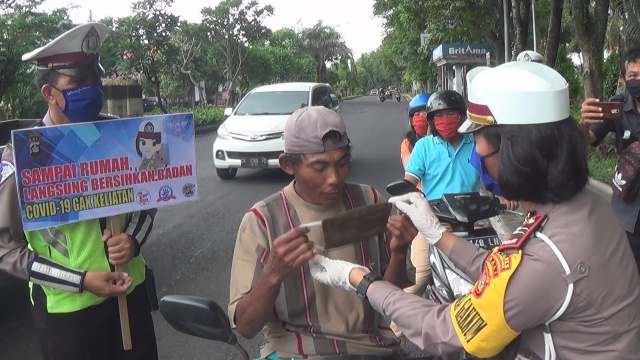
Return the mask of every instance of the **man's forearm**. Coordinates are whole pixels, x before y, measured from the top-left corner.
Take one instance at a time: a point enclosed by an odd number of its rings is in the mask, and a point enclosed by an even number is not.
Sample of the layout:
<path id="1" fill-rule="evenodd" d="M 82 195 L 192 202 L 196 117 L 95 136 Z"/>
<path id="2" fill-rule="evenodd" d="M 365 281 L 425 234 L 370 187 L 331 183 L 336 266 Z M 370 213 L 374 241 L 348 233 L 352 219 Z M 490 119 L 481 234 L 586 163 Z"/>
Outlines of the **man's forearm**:
<path id="1" fill-rule="evenodd" d="M 407 251 L 406 251 L 402 253 L 396 252 L 392 252 L 390 261 L 384 275 L 384 279 L 389 282 L 400 288 L 405 288 L 414 284 L 408 279 L 407 272 L 406 264 L 407 258 Z"/>
<path id="2" fill-rule="evenodd" d="M 235 322 L 237 332 L 245 338 L 250 339 L 257 335 L 273 314 L 273 308 L 282 283 L 272 279 L 266 274 L 262 273 L 255 286 L 243 299 L 238 302 L 235 312 Z"/>

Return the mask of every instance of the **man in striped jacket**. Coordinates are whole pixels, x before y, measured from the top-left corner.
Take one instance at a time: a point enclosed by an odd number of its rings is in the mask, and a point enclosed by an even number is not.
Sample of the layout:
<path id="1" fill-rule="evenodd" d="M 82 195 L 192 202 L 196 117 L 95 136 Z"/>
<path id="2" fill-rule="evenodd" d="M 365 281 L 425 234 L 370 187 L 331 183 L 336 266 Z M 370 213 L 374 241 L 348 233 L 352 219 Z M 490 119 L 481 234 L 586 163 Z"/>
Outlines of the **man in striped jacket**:
<path id="1" fill-rule="evenodd" d="M 229 316 L 237 331 L 245 338 L 253 338 L 260 330 L 267 341 L 261 351 L 262 356 L 296 357 L 305 358 L 320 355 L 351 354 L 367 354 L 390 355 L 403 353 L 400 343 L 389 327 L 389 322 L 373 310 L 369 303 L 358 298 L 355 294 L 337 290 L 315 281 L 310 274 L 309 261 L 317 252 L 316 247 L 326 244 L 320 227 L 306 228 L 299 225 L 337 215 L 351 209 L 386 201 L 371 186 L 344 182 L 350 170 L 351 151 L 346 127 L 339 114 L 322 107 L 307 107 L 294 112 L 285 125 L 285 152 L 279 157 L 281 168 L 296 178 L 290 184 L 277 193 L 255 204 L 245 215 L 238 231 L 231 273 Z M 329 258 L 350 261 L 367 267 L 400 287 L 411 285 L 406 274 L 411 263 L 407 260 L 407 250 L 417 231 L 405 216 L 390 216 L 387 232 L 351 245 L 325 250 Z"/>

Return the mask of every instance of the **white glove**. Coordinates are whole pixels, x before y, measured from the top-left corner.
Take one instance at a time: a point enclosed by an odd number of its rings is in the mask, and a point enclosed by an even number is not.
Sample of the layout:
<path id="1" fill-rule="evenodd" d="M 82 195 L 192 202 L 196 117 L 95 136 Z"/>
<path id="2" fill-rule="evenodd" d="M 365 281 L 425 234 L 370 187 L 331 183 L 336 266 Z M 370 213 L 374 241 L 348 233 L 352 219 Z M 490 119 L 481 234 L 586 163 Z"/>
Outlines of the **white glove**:
<path id="1" fill-rule="evenodd" d="M 355 291 L 356 289 L 349 283 L 349 275 L 352 269 L 359 268 L 369 274 L 370 270 L 362 266 L 351 263 L 346 261 L 330 259 L 321 255 L 315 255 L 309 263 L 311 273 L 314 279 L 324 284 L 341 289 Z"/>
<path id="2" fill-rule="evenodd" d="M 432 209 L 428 201 L 423 195 L 416 192 L 389 198 L 389 202 L 394 204 L 398 210 L 405 214 L 410 218 L 414 225 L 430 245 L 435 245 L 441 238 L 446 229 L 437 218 Z"/>

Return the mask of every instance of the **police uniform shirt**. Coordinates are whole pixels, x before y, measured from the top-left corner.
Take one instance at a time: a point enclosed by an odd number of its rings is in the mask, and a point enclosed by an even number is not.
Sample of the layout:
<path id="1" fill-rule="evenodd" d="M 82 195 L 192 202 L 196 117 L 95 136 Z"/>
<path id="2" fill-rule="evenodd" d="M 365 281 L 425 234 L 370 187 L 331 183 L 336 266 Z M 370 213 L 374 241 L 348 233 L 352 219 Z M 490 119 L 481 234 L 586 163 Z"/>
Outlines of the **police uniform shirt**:
<path id="1" fill-rule="evenodd" d="M 544 359 L 544 344 L 542 327 L 560 308 L 566 297 L 569 282 L 574 284 L 573 294 L 566 310 L 550 327 L 558 359 L 571 359 L 626 360 L 637 359 L 640 349 L 640 279 L 624 233 L 605 200 L 585 189 L 569 201 L 560 204 L 534 205 L 532 210 L 548 214 L 547 222 L 540 231 L 556 245 L 566 260 L 572 273 L 565 275 L 559 260 L 550 247 L 539 238 L 532 237 L 522 245 L 523 255 L 521 262 L 509 281 L 504 300 L 504 316 L 510 328 L 520 333 L 519 353 L 531 359 Z M 408 339 L 431 354 L 445 354 L 460 350 L 462 346 L 454 328 L 449 305 L 438 305 L 428 300 L 410 295 L 386 282 L 375 282 L 370 287 L 367 295 L 374 308 L 395 321 Z M 488 253 L 464 241 L 457 241 L 449 256 L 457 267 L 473 278 L 479 277 Z M 490 282 L 484 293 L 494 290 Z M 497 336 L 494 340 L 499 343 L 501 339 Z"/>

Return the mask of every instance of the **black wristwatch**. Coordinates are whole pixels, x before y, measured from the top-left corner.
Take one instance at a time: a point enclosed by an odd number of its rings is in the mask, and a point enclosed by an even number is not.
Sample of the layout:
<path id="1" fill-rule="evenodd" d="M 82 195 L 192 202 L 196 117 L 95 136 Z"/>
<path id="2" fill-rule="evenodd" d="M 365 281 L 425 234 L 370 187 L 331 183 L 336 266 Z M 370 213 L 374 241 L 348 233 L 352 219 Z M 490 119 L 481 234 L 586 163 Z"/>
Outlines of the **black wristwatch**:
<path id="1" fill-rule="evenodd" d="M 376 281 L 383 280 L 383 277 L 376 273 L 370 272 L 366 274 L 358 285 L 356 292 L 357 296 L 364 300 L 367 300 L 366 293 L 368 289 L 371 284 L 372 283 Z"/>

